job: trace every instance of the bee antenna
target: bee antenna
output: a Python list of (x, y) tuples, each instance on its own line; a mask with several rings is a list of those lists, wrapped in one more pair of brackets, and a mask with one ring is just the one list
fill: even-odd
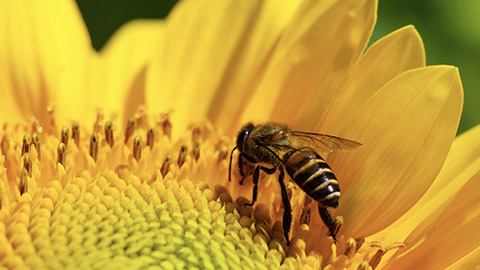
[(233, 155), (234, 151), (238, 148), (236, 147), (235, 146), (231, 152), (229, 164), (229, 182), (231, 182), (231, 168)]

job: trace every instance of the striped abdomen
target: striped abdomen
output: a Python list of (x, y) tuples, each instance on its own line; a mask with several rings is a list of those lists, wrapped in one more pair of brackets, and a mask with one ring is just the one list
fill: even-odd
[(340, 194), (339, 186), (335, 176), (328, 164), (324, 161), (322, 157), (316, 153), (312, 148), (300, 148), (289, 152), (284, 155), (283, 159), (286, 165), (286, 169), (291, 178), (311, 197), (319, 203), (323, 207), (337, 207)]

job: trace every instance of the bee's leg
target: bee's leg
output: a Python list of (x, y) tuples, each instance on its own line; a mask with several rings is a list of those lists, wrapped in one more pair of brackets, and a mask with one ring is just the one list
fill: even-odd
[(265, 167), (260, 165), (256, 166), (253, 176), (253, 182), (254, 186), (253, 191), (252, 202), (250, 203), (245, 203), (245, 206), (253, 206), (256, 201), (257, 197), (258, 182), (259, 178), (259, 174), (260, 170), (262, 170), (266, 173), (268, 174), (272, 174), (276, 171), (276, 167), (270, 168)]
[(285, 185), (283, 181), (284, 177), (284, 171), (282, 167), (280, 167), (280, 174), (278, 179), (281, 188), (281, 192), (282, 200), (284, 208), (283, 221), (283, 225), (284, 235), (288, 246), (290, 243), (289, 238), (288, 236), (292, 220), (291, 207), (287, 192)]
[(335, 231), (335, 224), (332, 219), (329, 213), (325, 207), (321, 207), (320, 204), (318, 209), (322, 220), (329, 230), (330, 232), (330, 234), (335, 241), (338, 242), (338, 239), (336, 238)]
[(231, 170), (233, 155), (234, 151), (238, 148), (234, 147), (232, 151), (231, 150), (229, 165), (229, 183), (231, 180)]
[(246, 169), (245, 165), (246, 166), (251, 164), (245, 164), (245, 159), (247, 162), (248, 163), (254, 163), (255, 161), (247, 155), (243, 153), (240, 153), (238, 159), (238, 167), (242, 178), (239, 183), (241, 185), (243, 185), (243, 183), (246, 177), (250, 175), (251, 175), (251, 169), (249, 170), (248, 175), (245, 173)]

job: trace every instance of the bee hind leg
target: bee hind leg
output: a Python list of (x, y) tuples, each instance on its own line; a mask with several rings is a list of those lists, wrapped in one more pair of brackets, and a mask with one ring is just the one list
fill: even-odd
[(292, 220), (291, 207), (287, 192), (285, 185), (283, 181), (285, 173), (284, 172), (283, 168), (280, 167), (280, 174), (278, 180), (281, 188), (281, 192), (282, 200), (284, 208), (283, 221), (283, 225), (284, 235), (288, 246), (290, 243), (289, 238), (288, 236)]
[[(243, 153), (240, 153), (238, 159), (238, 166), (240, 174), (242, 178), (239, 183), (241, 185), (243, 185), (243, 183), (246, 177), (250, 175), (251, 175), (251, 167), (252, 167), (250, 163), (254, 163), (254, 160), (247, 155)], [(245, 160), (247, 161), (246, 163), (245, 165)]]
[(250, 203), (246, 203), (243, 205), (248, 206), (253, 206), (257, 199), (257, 193), (259, 176), (260, 169), (268, 174), (272, 174), (276, 171), (276, 167), (270, 168), (265, 167), (260, 165), (259, 165), (257, 166), (256, 167), (253, 176), (253, 185), (254, 183), (253, 191), (252, 202)]
[(336, 231), (335, 233), (336, 228), (335, 224), (326, 207), (322, 207), (319, 205), (318, 209), (322, 220), (329, 230), (330, 234), (336, 243), (338, 240), (336, 237)]

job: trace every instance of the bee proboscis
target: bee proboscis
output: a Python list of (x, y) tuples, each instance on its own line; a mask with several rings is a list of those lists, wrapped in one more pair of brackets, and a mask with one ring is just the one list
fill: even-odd
[[(351, 150), (361, 146), (358, 142), (339, 137), (323, 134), (290, 130), (286, 125), (274, 123), (258, 124), (248, 123), (242, 127), (237, 136), (236, 146), (231, 152), (229, 168), (229, 181), (231, 181), (231, 171), (232, 157), (235, 150), (240, 152), (238, 159), (238, 167), (242, 178), (239, 184), (243, 184), (244, 179), (252, 172), (245, 173), (246, 162), (255, 166), (253, 173), (253, 191), (252, 202), (245, 205), (253, 206), (256, 201), (260, 170), (268, 174), (274, 174), (278, 169), (279, 173), (278, 180), (280, 185), (282, 201), (284, 206), (283, 223), (284, 234), (288, 245), (289, 241), (288, 235), (292, 220), (291, 207), (284, 181), (286, 169), (288, 174), (305, 193), (318, 203), (318, 209), (321, 218), (329, 230), (331, 236), (337, 241), (334, 222), (326, 207), (337, 208), (340, 195), (340, 190), (337, 179), (329, 165), (318, 153), (320, 151)], [(271, 167), (264, 166), (263, 164), (271, 165)]]

